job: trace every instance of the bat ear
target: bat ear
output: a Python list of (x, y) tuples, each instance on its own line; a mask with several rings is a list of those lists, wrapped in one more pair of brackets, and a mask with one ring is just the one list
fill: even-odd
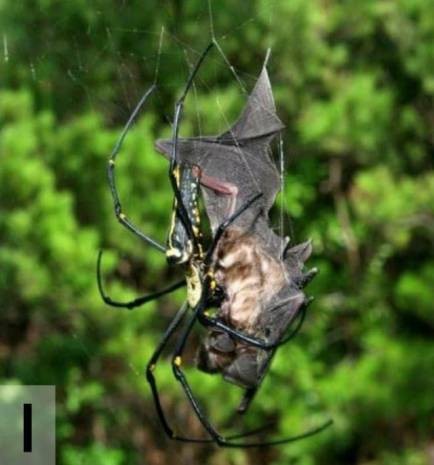
[(295, 260), (303, 263), (309, 258), (312, 252), (312, 241), (308, 239), (308, 241), (298, 244), (287, 250), (285, 255), (285, 259), (291, 260)]

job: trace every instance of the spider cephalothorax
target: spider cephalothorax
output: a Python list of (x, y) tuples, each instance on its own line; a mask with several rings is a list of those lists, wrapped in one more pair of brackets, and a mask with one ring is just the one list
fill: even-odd
[[(167, 436), (178, 441), (201, 443), (213, 442), (226, 447), (248, 447), (286, 443), (317, 433), (329, 425), (330, 421), (315, 429), (294, 437), (265, 441), (239, 441), (241, 437), (252, 436), (254, 431), (225, 438), (218, 433), (199, 404), (183, 371), (183, 355), (186, 344), (196, 323), (200, 323), (208, 329), (198, 351), (197, 366), (204, 371), (223, 374), (225, 379), (246, 389), (238, 411), (246, 411), (266, 373), (276, 349), (294, 336), (302, 323), (307, 300), (301, 289), (314, 276), (314, 271), (303, 273), (302, 269), (311, 249), (305, 244), (288, 249), (288, 241), (274, 233), (269, 225), (268, 214), (279, 188), (279, 174), (270, 156), (269, 143), (284, 126), (277, 116), (266, 67), (267, 58), (256, 84), (238, 121), (226, 132), (218, 136), (203, 136), (196, 138), (179, 138), (179, 126), (182, 116), (184, 101), (203, 60), (214, 44), (223, 55), (219, 45), (214, 40), (199, 58), (175, 107), (172, 139), (156, 141), (156, 148), (169, 159), (169, 178), (174, 195), (172, 217), (166, 247), (140, 231), (123, 213), (115, 182), (115, 162), (125, 136), (147, 98), (155, 89), (155, 85), (145, 94), (130, 117), (109, 160), (108, 175), (116, 215), (120, 223), (150, 245), (165, 254), (169, 264), (183, 267), (185, 279), (158, 292), (125, 303), (112, 301), (103, 291), (100, 272), (101, 253), (99, 257), (97, 271), (99, 288), (105, 302), (115, 307), (134, 308), (187, 284), (186, 301), (173, 319), (147, 365), (146, 376), (151, 388), (157, 413)], [(210, 438), (194, 438), (175, 434), (163, 409), (154, 372), (155, 367), (170, 339), (185, 319), (185, 324), (175, 345), (172, 360), (172, 368), (196, 414)], [(203, 243), (199, 197), (202, 201), (211, 226), (211, 243), (205, 248)], [(288, 333), (289, 328), (298, 317), (298, 325)]]
[(178, 206), (178, 200), (175, 196), (173, 206), (171, 224), (167, 242), (166, 257), (169, 264), (184, 266), (187, 286), (187, 299), (188, 303), (192, 308), (197, 305), (202, 294), (204, 278), (204, 266), (203, 261), (204, 255), (201, 242), (202, 236), (200, 225), (199, 202), (198, 198), (199, 194), (200, 170), (197, 166), (182, 166), (177, 165), (174, 169), (174, 174), (176, 185), (179, 190), (188, 220), (185, 223), (179, 213)]

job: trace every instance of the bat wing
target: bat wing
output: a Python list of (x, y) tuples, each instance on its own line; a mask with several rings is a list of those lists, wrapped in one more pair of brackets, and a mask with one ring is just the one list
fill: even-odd
[[(259, 77), (253, 90), (249, 96), (245, 107), (235, 124), (226, 132), (218, 136), (208, 136), (178, 139), (178, 150), (177, 157), (179, 163), (194, 164), (200, 167), (204, 177), (236, 188), (235, 209), (239, 208), (256, 194), (262, 192), (263, 198), (237, 219), (236, 225), (241, 229), (249, 229), (260, 214), (267, 216), (279, 189), (279, 174), (271, 158), (270, 143), (275, 135), (285, 127), (277, 116), (273, 96), (265, 62)], [(205, 205), (213, 230), (227, 218), (229, 199), (222, 199), (222, 193), (218, 192), (204, 181), (202, 185)], [(166, 139), (156, 141), (156, 148), (168, 158), (170, 158), (174, 140)]]

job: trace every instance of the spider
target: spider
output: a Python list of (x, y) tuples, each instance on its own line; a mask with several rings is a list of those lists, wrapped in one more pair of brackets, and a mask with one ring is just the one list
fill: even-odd
[[(140, 231), (125, 214), (122, 208), (115, 181), (116, 158), (127, 134), (144, 104), (156, 88), (155, 84), (145, 93), (130, 116), (108, 161), (108, 180), (114, 204), (115, 215), (120, 223), (150, 246), (165, 254), (169, 264), (184, 268), (185, 279), (154, 293), (140, 297), (130, 302), (116, 302), (104, 293), (101, 276), (101, 251), (97, 261), (97, 280), (100, 293), (106, 304), (121, 308), (132, 309), (187, 285), (187, 300), (174, 316), (147, 365), (146, 372), (157, 414), (167, 436), (173, 440), (196, 443), (213, 443), (223, 447), (238, 447), (242, 448), (283, 444), (314, 435), (330, 425), (330, 420), (316, 428), (295, 436), (264, 441), (239, 440), (259, 433), (263, 428), (225, 437), (218, 432), (204, 412), (192, 390), (183, 370), (183, 353), (188, 339), (196, 322), (206, 327), (207, 333), (198, 350), (196, 366), (203, 371), (222, 374), (227, 381), (237, 384), (246, 390), (238, 409), (241, 413), (246, 411), (265, 375), (277, 348), (292, 339), (301, 327), (308, 301), (301, 290), (315, 275), (316, 269), (303, 274), (302, 267), (311, 250), (310, 242), (293, 247), (269, 228), (267, 214), (275, 195), (269, 185), (274, 180), (266, 177), (261, 191), (257, 185), (245, 190), (212, 170), (203, 159), (189, 160), (192, 151), (186, 149), (189, 143), (209, 144), (224, 151), (212, 158), (217, 161), (228, 149), (242, 153), (241, 145), (249, 142), (237, 137), (237, 127), (218, 138), (179, 139), (179, 129), (186, 97), (205, 58), (213, 46), (226, 58), (218, 43), (213, 39), (200, 56), (189, 76), (181, 96), (175, 105), (172, 140), (156, 142), (157, 148), (169, 158), (169, 178), (174, 195), (171, 224), (166, 247)], [(186, 324), (176, 343), (172, 358), (173, 373), (183, 389), (196, 415), (210, 438), (193, 438), (175, 433), (163, 409), (154, 373), (155, 368), (169, 340), (184, 320)], [(204, 249), (198, 202), (202, 191), (213, 232), (210, 245)], [(250, 96), (248, 105), (254, 106), (262, 100), (270, 102), (266, 87), (268, 80), (264, 73), (261, 81), (264, 91), (258, 88), (254, 97)], [(275, 168), (267, 168), (273, 176)]]

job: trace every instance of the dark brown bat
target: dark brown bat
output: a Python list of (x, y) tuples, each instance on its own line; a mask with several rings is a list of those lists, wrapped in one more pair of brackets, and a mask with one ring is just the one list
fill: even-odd
[[(311, 253), (310, 241), (288, 249), (288, 239), (280, 237), (270, 227), (268, 215), (280, 187), (279, 173), (271, 157), (270, 142), (285, 127), (277, 116), (265, 62), (261, 73), (241, 115), (231, 129), (221, 135), (178, 139), (177, 162), (181, 167), (187, 167), (198, 175), (206, 211), (214, 235), (221, 224), (256, 194), (262, 193), (262, 197), (234, 221), (219, 240), (213, 256), (213, 269), (216, 282), (224, 291), (224, 296), (214, 316), (221, 324), (209, 330), (198, 351), (197, 364), (200, 369), (212, 373), (222, 373), (225, 379), (247, 389), (238, 411), (245, 411), (266, 373), (276, 348), (266, 349), (253, 346), (226, 330), (230, 328), (261, 340), (270, 346), (282, 340), (291, 324), (306, 304), (307, 300), (302, 290), (303, 286), (314, 276), (314, 272), (303, 273), (304, 263)], [(157, 140), (156, 148), (169, 159), (173, 153), (173, 140)]]
[[(218, 312), (220, 318), (234, 328), (271, 343), (275, 343), (281, 340), (290, 324), (307, 301), (301, 289), (305, 280), (302, 270), (304, 262), (312, 251), (310, 243), (301, 244), (287, 251), (287, 259), (283, 261), (269, 254), (255, 236), (248, 234), (243, 234), (232, 228), (222, 237), (216, 258), (216, 276), (218, 284), (226, 291), (226, 297)], [(221, 372), (225, 379), (247, 389), (247, 394), (240, 407), (239, 411), (246, 411), (249, 401), (263, 379), (275, 350), (263, 350), (231, 337), (227, 332), (212, 329), (199, 348), (197, 360), (199, 369), (212, 373)]]

